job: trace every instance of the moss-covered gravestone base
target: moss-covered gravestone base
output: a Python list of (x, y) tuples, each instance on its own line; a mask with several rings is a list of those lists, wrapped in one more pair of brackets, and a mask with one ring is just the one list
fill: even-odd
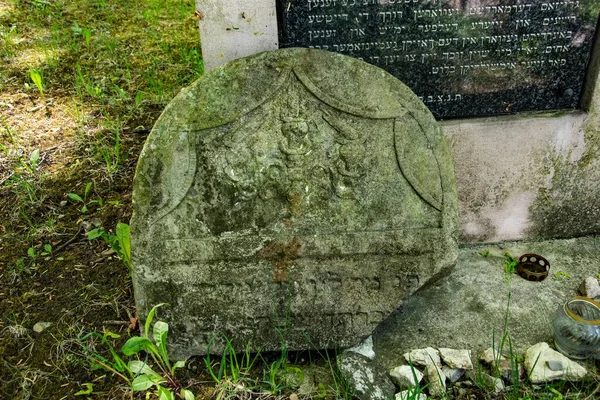
[(408, 296), (457, 259), (457, 199), (450, 152), (430, 112), (405, 85), (381, 69), (348, 57), (316, 50), (290, 49), (270, 52), (225, 64), (181, 92), (167, 107), (150, 134), (139, 161), (134, 186), (134, 215), (131, 223), (133, 278), (137, 308), (142, 320), (156, 303), (170, 303), (159, 312), (171, 328), (169, 351), (177, 358), (209, 352), (221, 352), (227, 337), (238, 351), (250, 344), (253, 349), (278, 350), (285, 341), (290, 349), (349, 347), (366, 336)]

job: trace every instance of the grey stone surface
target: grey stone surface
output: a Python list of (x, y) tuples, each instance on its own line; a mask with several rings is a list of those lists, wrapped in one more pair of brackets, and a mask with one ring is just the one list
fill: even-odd
[(565, 369), (564, 363), (560, 360), (547, 360), (546, 363), (547, 368), (551, 370), (552, 371), (559, 371)]
[(351, 351), (362, 355), (370, 359), (374, 359), (375, 355), (374, 351), (373, 350), (373, 343), (372, 336), (369, 336), (362, 342), (353, 347), (348, 349), (348, 351)]
[[(426, 345), (434, 347), (457, 347), (471, 349), (476, 353), (500, 342), (503, 332), (505, 315), (509, 304), (507, 331), (511, 337), (514, 354), (522, 354), (530, 346), (541, 341), (553, 343), (552, 320), (557, 309), (570, 299), (577, 296), (577, 288), (582, 279), (596, 273), (600, 260), (600, 239), (595, 237), (537, 242), (516, 242), (472, 248), (463, 248), (456, 267), (452, 273), (415, 293), (377, 329), (373, 336), (376, 361), (389, 368), (397, 366), (403, 358), (403, 354), (408, 350)], [(505, 279), (504, 268), (504, 255), (507, 251), (516, 257), (525, 253), (541, 254), (551, 262), (550, 276), (542, 282), (529, 282), (515, 274), (512, 278), (510, 288)], [(507, 344), (503, 351), (509, 353)], [(510, 305), (508, 301), (509, 291), (511, 295)], [(566, 273), (554, 276), (560, 271)]]
[(423, 377), (424, 376), (422, 372), (413, 366), (405, 365), (401, 365), (390, 370), (389, 374), (392, 381), (401, 389), (406, 389), (414, 387), (419, 383), (420, 383)]
[(352, 386), (354, 396), (360, 400), (386, 400), (392, 398), (395, 392), (395, 387), (389, 379), (385, 371), (366, 357), (357, 353), (346, 351), (337, 359), (339, 369), (343, 377)]
[(452, 368), (465, 369), (473, 369), (471, 358), (471, 351), (466, 349), (459, 350), (455, 349), (447, 348), (438, 348), (441, 358), (445, 364)]
[(425, 366), (431, 364), (433, 364), (441, 368), (442, 364), (438, 350), (430, 347), (425, 348), (412, 350), (404, 354), (403, 356), (406, 362), (411, 363), (415, 365)]
[(368, 336), (405, 298), (457, 260), (457, 200), (450, 152), (432, 115), (408, 88), (387, 73), (360, 60), (316, 50), (292, 49), (265, 53), (234, 61), (216, 69), (181, 92), (165, 109), (151, 132), (141, 154), (134, 183), (134, 213), (131, 223), (133, 279), (137, 309), (143, 321), (152, 305), (164, 302), (171, 304), (159, 311), (171, 328), (170, 351), (176, 358), (202, 353), (223, 351), (225, 334), (238, 351), (250, 343), (255, 349), (277, 350), (285, 340), (289, 349), (323, 348), (353, 345)]
[(594, 277), (588, 277), (579, 285), (579, 293), (584, 296), (591, 298), (595, 298), (600, 296), (600, 285), (598, 279)]
[(446, 377), (443, 372), (442, 369), (434, 364), (428, 364), (425, 368), (425, 375), (429, 383), (428, 390), (430, 395), (436, 397), (444, 397), (446, 393)]
[[(544, 342), (540, 342), (528, 348), (525, 354), (524, 366), (527, 372), (529, 379), (532, 383), (539, 383), (548, 382), (559, 379), (578, 381), (584, 378), (587, 374), (587, 370), (577, 363), (569, 359), (560, 353), (550, 348), (548, 344)], [(556, 369), (560, 364), (562, 368)]]
[(465, 369), (455, 368), (451, 368), (447, 366), (443, 366), (442, 371), (448, 380), (450, 382), (454, 383), (458, 381), (465, 373)]
[[(451, 145), (456, 171), (460, 207), (461, 243), (494, 242), (525, 239), (534, 240), (584, 236), (600, 232), (600, 125), (599, 106), (594, 106), (589, 113), (580, 112), (512, 116), (511, 117), (447, 121), (443, 123), (443, 130)], [(600, 89), (594, 98), (600, 103)]]

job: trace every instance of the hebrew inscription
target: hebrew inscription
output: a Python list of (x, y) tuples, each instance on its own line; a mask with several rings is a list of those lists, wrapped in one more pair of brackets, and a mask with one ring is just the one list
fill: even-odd
[(410, 87), (437, 117), (483, 116), (533, 110), (577, 108), (580, 97), (600, 6), (600, 0), (559, 1), (517, 0), (285, 0), (280, 10), (283, 19), (281, 47), (309, 47), (342, 53), (361, 59), (385, 69)]

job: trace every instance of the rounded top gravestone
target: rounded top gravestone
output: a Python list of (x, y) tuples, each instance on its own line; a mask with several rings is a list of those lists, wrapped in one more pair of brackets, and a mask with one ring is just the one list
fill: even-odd
[(169, 350), (175, 358), (222, 351), (227, 337), (238, 351), (250, 344), (253, 349), (278, 350), (284, 341), (290, 350), (350, 346), (365, 337), (408, 296), (457, 259), (457, 197), (450, 152), (431, 113), (406, 86), (381, 69), (350, 57), (310, 49), (285, 49), (236, 60), (218, 68), (185, 89), (168, 105), (152, 130), (140, 157), (134, 184), (134, 213), (131, 223), (133, 279), (136, 302), (142, 320), (156, 303), (170, 303), (160, 312), (171, 328)]

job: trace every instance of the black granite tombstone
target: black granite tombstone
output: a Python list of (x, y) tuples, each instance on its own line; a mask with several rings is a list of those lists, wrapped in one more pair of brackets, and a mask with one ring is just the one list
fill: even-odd
[(280, 46), (318, 48), (341, 53), (365, 60), (386, 70), (409, 86), (438, 118), (497, 115), (532, 110), (567, 109), (578, 107), (600, 8), (600, 0), (284, 0), (277, 0), (280, 19)]

